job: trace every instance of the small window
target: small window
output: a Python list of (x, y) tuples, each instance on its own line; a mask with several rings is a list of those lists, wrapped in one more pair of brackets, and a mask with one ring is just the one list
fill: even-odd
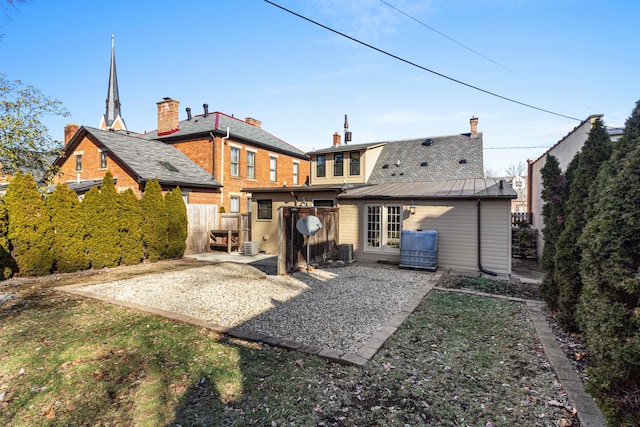
[(257, 201), (258, 215), (258, 219), (269, 220), (273, 219), (272, 218), (272, 200), (259, 200)]
[(240, 197), (236, 196), (232, 196), (230, 199), (230, 212), (233, 213), (238, 213), (240, 210)]
[(105, 151), (100, 151), (100, 168), (102, 169), (106, 169), (107, 167), (107, 152)]
[(334, 176), (343, 176), (343, 171), (344, 171), (343, 167), (344, 155), (341, 153), (335, 153), (334, 156)]
[(270, 181), (272, 182), (276, 182), (277, 180), (277, 158), (275, 157), (270, 157)]
[(316, 165), (316, 176), (319, 177), (325, 177), (326, 175), (326, 155), (319, 155), (317, 156)]
[(333, 200), (329, 199), (316, 199), (314, 200), (313, 201), (313, 206), (316, 207), (334, 207)]
[(349, 167), (349, 171), (351, 176), (356, 176), (360, 175), (360, 156), (361, 156), (359, 151), (354, 151), (356, 152), (350, 152)]
[(293, 185), (298, 185), (299, 183), (299, 163), (295, 162), (293, 164)]
[(230, 173), (231, 175), (236, 177), (239, 176), (240, 164), (239, 165), (240, 159), (240, 149), (235, 147), (231, 147)]
[(168, 170), (174, 172), (179, 172), (179, 170), (169, 162), (164, 161), (160, 161), (158, 162)]
[(76, 154), (75, 157), (76, 162), (75, 169), (77, 171), (82, 171), (82, 154)]
[(247, 178), (250, 179), (255, 179), (255, 153), (248, 150), (247, 155)]

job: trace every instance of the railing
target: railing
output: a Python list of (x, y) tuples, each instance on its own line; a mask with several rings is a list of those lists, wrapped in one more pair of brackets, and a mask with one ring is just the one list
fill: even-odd
[(528, 224), (532, 224), (532, 213), (530, 212), (514, 212), (516, 213), (512, 213), (512, 226), (514, 226), (518, 224), (518, 222), (522, 221), (526, 221)]

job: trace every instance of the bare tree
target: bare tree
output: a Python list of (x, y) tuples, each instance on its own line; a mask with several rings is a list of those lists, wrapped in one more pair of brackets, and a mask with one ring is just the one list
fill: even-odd
[(485, 177), (495, 177), (498, 175), (497, 171), (490, 167), (486, 167), (484, 173)]
[(527, 169), (526, 165), (522, 162), (518, 162), (517, 164), (513, 164), (513, 163), (506, 167), (505, 170), (506, 174), (511, 177), (516, 176), (524, 176)]

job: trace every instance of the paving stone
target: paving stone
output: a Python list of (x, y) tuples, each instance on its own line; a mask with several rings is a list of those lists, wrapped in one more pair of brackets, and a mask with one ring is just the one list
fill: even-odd
[(319, 356), (331, 359), (338, 360), (342, 357), (344, 353), (336, 350), (330, 349), (322, 349), (318, 354)]
[(359, 366), (364, 366), (368, 361), (369, 360), (355, 354), (349, 353), (343, 355), (340, 359), (342, 361)]
[(322, 347), (313, 345), (303, 345), (297, 350), (299, 351), (310, 354), (317, 355), (322, 349)]
[(380, 348), (376, 348), (365, 345), (356, 352), (356, 356), (357, 355), (366, 359), (369, 360), (376, 354), (379, 349)]

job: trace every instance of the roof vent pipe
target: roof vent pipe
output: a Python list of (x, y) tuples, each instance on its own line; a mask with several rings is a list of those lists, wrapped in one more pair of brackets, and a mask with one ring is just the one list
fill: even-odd
[(208, 104), (204, 103), (206, 104), (203, 104), (204, 113), (204, 117), (208, 117), (209, 114), (208, 109)]
[(187, 116), (187, 120), (191, 120), (192, 118), (191, 109), (192, 108), (188, 107), (186, 109)]

